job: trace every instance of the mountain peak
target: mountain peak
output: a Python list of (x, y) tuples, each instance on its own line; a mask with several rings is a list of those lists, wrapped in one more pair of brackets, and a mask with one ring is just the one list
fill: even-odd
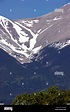
[(5, 17), (0, 15), (0, 20), (9, 20), (9, 19)]
[(70, 10), (69, 12), (70, 8), (70, 3), (69, 3), (64, 6), (58, 9), (57, 9), (51, 13), (44, 16), (38, 17), (40, 18), (27, 19), (12, 21), (2, 16), (0, 16), (0, 40), (1, 38), (0, 43), (0, 48), (4, 50), (9, 54), (15, 58), (21, 63), (30, 62), (31, 58), (33, 58), (34, 54), (38, 53), (39, 51), (48, 45), (49, 45), (56, 42), (64, 40), (70, 38), (70, 33), (69, 28), (70, 30)]
[(69, 3), (65, 4), (63, 7), (70, 5), (70, 1)]

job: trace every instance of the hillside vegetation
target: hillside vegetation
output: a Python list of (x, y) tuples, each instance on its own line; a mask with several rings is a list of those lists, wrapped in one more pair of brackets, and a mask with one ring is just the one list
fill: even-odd
[(47, 90), (38, 92), (38, 93), (27, 94), (27, 93), (19, 95), (13, 100), (12, 105), (69, 105), (70, 103), (70, 90), (59, 90), (58, 87), (54, 86), (51, 87)]

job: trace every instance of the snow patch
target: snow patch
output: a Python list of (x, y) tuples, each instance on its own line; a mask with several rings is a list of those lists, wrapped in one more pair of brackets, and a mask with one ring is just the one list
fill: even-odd
[(25, 24), (23, 25), (26, 25), (28, 27), (33, 27), (34, 23), (38, 23), (40, 21), (38, 20), (25, 20), (21, 22)]
[(26, 47), (24, 45), (25, 49), (25, 51), (21, 50), (19, 49), (18, 51), (17, 48), (12, 45), (13, 44), (8, 43), (4, 40), (2, 40), (4, 39), (0, 40), (0, 44), (5, 44), (5, 46), (7, 46), (15, 52), (23, 55), (24, 54), (28, 59), (29, 55), (25, 52), (26, 51)]
[(26, 25), (28, 27), (33, 27), (33, 21), (23, 21), (22, 24), (23, 22), (25, 26)]
[(38, 35), (40, 33), (42, 29), (41, 29), (37, 31)]
[(58, 43), (54, 43), (49, 46), (50, 47), (54, 47), (60, 49), (61, 49), (69, 45), (70, 45), (70, 40), (66, 40), (68, 41), (62, 41), (64, 42), (59, 41)]
[(41, 34), (47, 30), (51, 27), (53, 26), (53, 24), (51, 25), (40, 32), (40, 34)]
[(49, 20), (47, 18), (46, 22), (51, 22), (52, 20), (53, 19)]
[(36, 34), (31, 31), (31, 29), (29, 29), (19, 23), (16, 22), (16, 24), (17, 24), (22, 27), (29, 31), (33, 38), (31, 39), (30, 40), (30, 47), (26, 50), (30, 50), (31, 51), (34, 47), (36, 43), (36, 40), (39, 34), (37, 32)]
[(37, 53), (42, 47), (43, 46), (38, 46), (40, 47), (37, 47), (32, 50), (33, 54)]
[(20, 36), (19, 41), (21, 43), (28, 42), (29, 38), (30, 37), (26, 38), (25, 36)]
[(68, 6), (66, 5), (70, 4), (70, 1), (69, 3), (66, 4), (62, 7)]
[(63, 19), (61, 18), (55, 17), (53, 20), (53, 21), (56, 20)]
[(57, 8), (53, 11), (58, 12), (64, 13), (64, 9), (57, 9)]
[(38, 20), (33, 20), (33, 22), (38, 23), (40, 21)]

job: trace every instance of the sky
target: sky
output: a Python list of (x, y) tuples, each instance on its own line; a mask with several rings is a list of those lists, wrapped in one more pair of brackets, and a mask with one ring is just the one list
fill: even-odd
[(70, 0), (0, 0), (0, 15), (8, 18), (12, 20), (19, 19), (29, 18), (33, 18), (36, 17), (41, 16), (48, 13), (53, 11), (57, 8), (59, 8), (65, 4), (69, 3), (70, 1)]

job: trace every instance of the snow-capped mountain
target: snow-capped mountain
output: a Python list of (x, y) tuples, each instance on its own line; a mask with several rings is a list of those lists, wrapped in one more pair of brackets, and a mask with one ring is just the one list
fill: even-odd
[[(28, 28), (24, 25), (20, 24), (19, 22), (15, 22), (14, 20), (14, 22), (4, 17), (0, 16), (0, 47), (14, 57), (21, 62), (24, 62), (24, 60), (30, 59), (30, 56), (38, 51), (41, 47), (42, 46), (39, 46), (35, 48), (36, 40), (39, 34), (39, 30), (37, 33), (35, 33)], [(31, 22), (38, 23), (36, 22), (38, 21), (34, 20)], [(23, 21), (25, 24), (24, 20)]]
[(60, 41), (65, 40), (70, 38), (70, 30), (69, 32), (70, 26), (70, 4), (68, 4), (64, 6), (59, 9), (55, 9), (54, 12), (44, 15), (40, 17), (31, 19), (15, 20), (13, 21), (6, 18), (2, 16), (0, 16), (0, 48), (7, 52), (7, 53), (15, 58), (21, 63), (23, 64), (24, 63), (30, 62), (30, 61), (33, 57), (34, 54), (37, 53), (46, 46), (53, 43)]
[(30, 92), (35, 92), (46, 89), (51, 86), (53, 85), (57, 85), (60, 89), (70, 89), (70, 78), (69, 80), (70, 74), (70, 27), (70, 5), (69, 3), (58, 9), (56, 9), (52, 12), (50, 13), (37, 18), (28, 19), (16, 20), (10, 20), (2, 16), (0, 16), (0, 91), (0, 102), (8, 103), (9, 104), (13, 99), (16, 95), (26, 93), (24, 92), (32, 93)]

